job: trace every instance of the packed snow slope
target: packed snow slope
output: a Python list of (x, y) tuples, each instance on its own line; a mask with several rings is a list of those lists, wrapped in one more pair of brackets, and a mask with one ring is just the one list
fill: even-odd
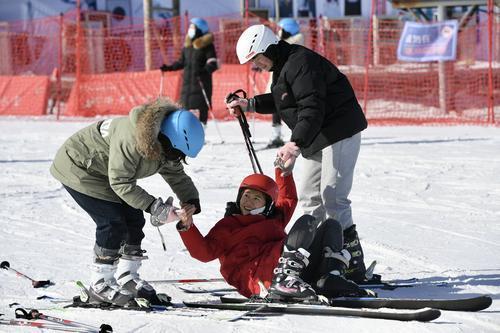
[[(13, 318), (12, 302), (24, 307), (36, 308), (45, 313), (98, 326), (102, 323), (110, 323), (116, 332), (333, 332), (500, 332), (500, 128), (484, 127), (370, 127), (364, 133), (351, 196), (354, 216), (365, 252), (366, 261), (378, 260), (376, 271), (386, 279), (418, 278), (421, 284), (412, 288), (403, 288), (393, 291), (378, 291), (383, 297), (449, 298), (488, 294), (495, 300), (489, 309), (476, 313), (443, 311), (441, 318), (429, 323), (407, 322), (341, 317), (322, 317), (289, 315), (233, 322), (226, 321), (239, 313), (198, 310), (179, 310), (161, 313), (75, 309), (62, 310), (62, 305), (35, 299), (42, 294), (70, 298), (79, 292), (74, 282), (79, 279), (88, 284), (95, 230), (93, 221), (77, 205), (49, 173), (51, 161), (56, 151), (71, 134), (95, 120), (56, 120), (49, 118), (0, 118), (0, 163), (2, 174), (0, 181), (0, 260), (9, 262), (11, 266), (37, 280), (52, 280), (56, 285), (43, 289), (34, 289), (29, 282), (3, 269), (0, 273), (0, 318)], [(189, 160), (185, 168), (199, 189), (203, 212), (195, 217), (196, 224), (204, 234), (223, 216), (226, 201), (234, 200), (239, 182), (252, 170), (238, 122), (217, 122), (225, 143), (221, 145), (215, 122), (210, 122), (207, 129), (207, 143), (197, 158)], [(204, 264), (191, 258), (182, 243), (174, 225), (163, 226), (167, 249), (163, 251), (158, 232), (147, 222), (143, 244), (149, 258), (143, 265), (141, 277), (151, 280), (187, 278), (220, 278), (217, 261)], [(156, 284), (157, 291), (170, 294), (174, 301), (216, 299), (208, 295), (185, 294), (174, 284)], [(159, 175), (138, 182), (151, 194), (165, 198), (173, 193)], [(249, 121), (256, 149), (264, 146), (271, 132), (270, 123)], [(272, 175), (276, 150), (264, 150), (257, 153), (266, 174)], [(39, 332), (37, 329), (0, 326), (0, 332)], [(298, 185), (302, 180), (300, 158), (294, 173)], [(198, 285), (225, 287), (224, 282)], [(302, 214), (299, 206), (294, 219)]]

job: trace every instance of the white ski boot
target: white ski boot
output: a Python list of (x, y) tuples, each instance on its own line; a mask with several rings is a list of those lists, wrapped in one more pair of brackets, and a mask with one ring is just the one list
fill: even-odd
[(143, 255), (144, 251), (140, 249), (140, 246), (125, 245), (122, 249), (123, 254), (121, 256), (118, 262), (118, 267), (116, 273), (116, 278), (119, 285), (133, 294), (137, 298), (144, 298), (152, 304), (161, 304), (161, 302), (158, 298), (155, 289), (146, 281), (140, 278), (138, 271), (142, 264), (142, 260), (148, 259), (148, 257)]
[(120, 287), (115, 280), (114, 275), (118, 266), (110, 264), (95, 263), (92, 266), (91, 283), (89, 290), (89, 303), (97, 304), (98, 303), (107, 303), (121, 307), (134, 306), (135, 302), (133, 293)]

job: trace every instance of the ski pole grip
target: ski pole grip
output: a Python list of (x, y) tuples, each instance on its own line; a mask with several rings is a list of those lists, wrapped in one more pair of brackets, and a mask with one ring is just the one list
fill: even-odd
[(2, 263), (1, 261), (0, 268), (2, 269), (6, 269), (7, 271), (10, 267), (10, 265), (8, 261), (3, 261)]
[[(241, 98), (235, 93), (231, 93), (226, 96), (226, 101), (225, 101), (227, 104), (232, 102), (233, 101), (239, 99), (237, 98)], [(243, 114), (243, 111), (240, 106), (233, 107), (236, 109), (241, 113), (239, 114)]]
[[(231, 93), (229, 93), (226, 97), (226, 103), (229, 103), (239, 98), (247, 98), (247, 94), (243, 89), (239, 89)], [(243, 114), (243, 110), (238, 106), (234, 107), (238, 109), (239, 109), (240, 113)], [(237, 94), (242, 93), (243, 96), (241, 97)]]

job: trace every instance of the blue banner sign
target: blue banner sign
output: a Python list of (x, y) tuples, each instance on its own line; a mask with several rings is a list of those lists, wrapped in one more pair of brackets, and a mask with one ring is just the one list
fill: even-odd
[(398, 60), (418, 62), (439, 61), (456, 60), (456, 53), (458, 24), (457, 20), (450, 20), (441, 22), (429, 24), (425, 23), (410, 22), (406, 22), (399, 42), (397, 53)]

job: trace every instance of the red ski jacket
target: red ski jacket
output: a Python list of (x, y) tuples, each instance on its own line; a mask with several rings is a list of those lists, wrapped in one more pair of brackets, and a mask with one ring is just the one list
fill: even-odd
[(238, 292), (247, 297), (259, 293), (260, 289), (258, 283), (259, 279), (269, 289), (273, 275), (273, 270), (277, 265), (284, 243), (286, 235), (285, 228), (292, 216), (298, 201), (295, 185), (292, 174), (282, 178), (281, 170), (277, 169), (275, 178), (279, 188), (278, 200), (275, 204), (275, 213), (273, 217), (267, 218), (263, 215), (234, 215), (226, 217), (217, 222), (204, 238), (194, 224), (189, 230), (180, 233), (182, 240), (193, 258), (206, 262), (219, 259), (221, 265), (220, 271), (225, 280), (231, 285), (237, 288)]

